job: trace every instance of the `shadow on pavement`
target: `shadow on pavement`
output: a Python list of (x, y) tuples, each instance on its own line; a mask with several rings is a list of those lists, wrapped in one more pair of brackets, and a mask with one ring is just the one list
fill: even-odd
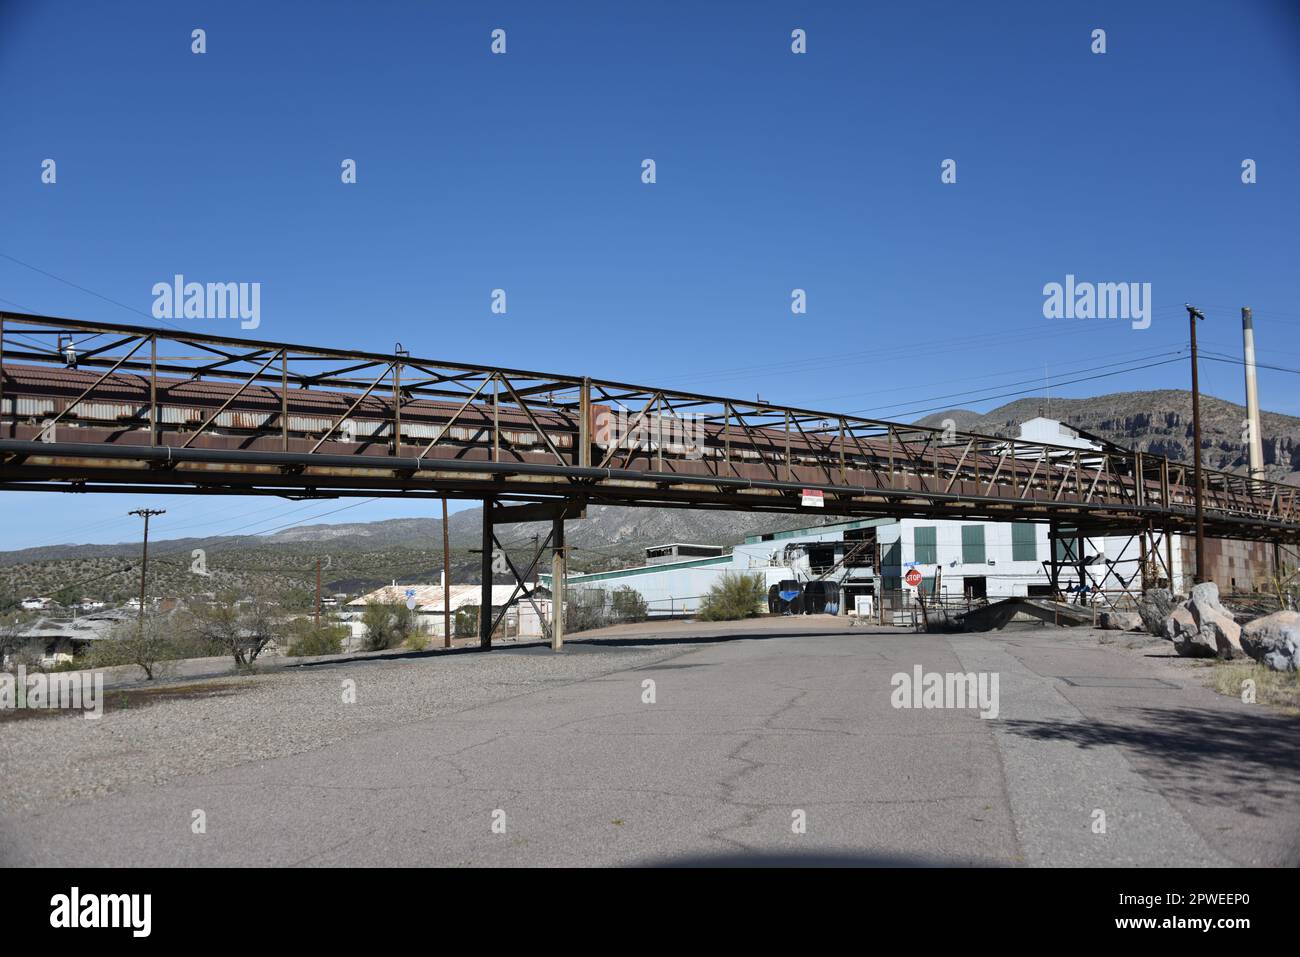
[(1270, 817), (1284, 815), (1294, 820), (1300, 838), (1300, 718), (1260, 710), (1252, 712), (1182, 708), (1133, 708), (1131, 722), (1007, 720), (999, 723), (1010, 733), (1041, 741), (1067, 741), (1083, 749), (1114, 744), (1135, 753), (1143, 772), (1161, 788), (1197, 801), (1227, 804), (1247, 814)]

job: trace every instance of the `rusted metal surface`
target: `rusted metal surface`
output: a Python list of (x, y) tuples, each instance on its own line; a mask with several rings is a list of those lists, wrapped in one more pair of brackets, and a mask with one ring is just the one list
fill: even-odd
[[(492, 490), (621, 503), (798, 511), (803, 487), (824, 491), (822, 514), (901, 515), (1028, 521), (1060, 520), (1090, 530), (1186, 530), (1193, 520), (1194, 491), (1188, 468), (1160, 457), (1107, 446), (1095, 451), (897, 423), (587, 378), (108, 324), (0, 312), (0, 483), (84, 488), (222, 489), (247, 494), (278, 488), (305, 494), (349, 494), (383, 489), (415, 493), (480, 494)], [(1205, 470), (1206, 527), (1222, 537), (1296, 541), (1300, 530), (1296, 487)], [(62, 336), (74, 336), (87, 356), (70, 369), (56, 346)]]

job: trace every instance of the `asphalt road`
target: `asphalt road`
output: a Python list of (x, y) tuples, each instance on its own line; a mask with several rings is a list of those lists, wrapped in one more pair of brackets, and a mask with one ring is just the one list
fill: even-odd
[[(947, 636), (822, 627), (802, 622), (763, 621), (724, 641), (725, 628), (679, 627), (649, 654), (635, 634), (620, 641), (571, 644), (560, 657), (538, 647), (303, 669), (303, 679), (329, 682), (349, 674), (374, 702), (384, 681), (400, 673), (407, 689), (433, 688), (450, 673), (476, 685), (476, 696), (428, 718), (373, 712), (371, 722), (311, 750), (163, 780), (124, 783), (105, 795), (0, 814), (0, 862), (9, 865), (377, 865), (522, 866), (727, 862), (1024, 865), (1294, 865), (1300, 861), (1300, 722), (1212, 693), (1162, 646), (1136, 651), (1098, 644), (1096, 633), (1050, 630)], [(999, 675), (999, 715), (985, 720), (973, 709), (904, 709), (893, 707), (891, 677), (918, 665), (926, 672), (985, 672)], [(193, 833), (194, 811), (204, 812), (205, 833)], [(493, 679), (495, 667), (525, 678)], [(654, 703), (645, 702), (647, 680), (654, 681)]]

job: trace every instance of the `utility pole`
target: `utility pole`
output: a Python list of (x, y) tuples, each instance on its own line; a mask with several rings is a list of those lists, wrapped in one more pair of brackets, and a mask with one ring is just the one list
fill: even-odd
[(151, 516), (164, 514), (166, 510), (143, 508), (130, 511), (128, 514), (141, 516), (144, 520), (144, 528), (142, 554), (142, 561), (140, 581), (140, 602), (139, 621), (142, 627), (145, 607), (148, 547), (148, 537), (149, 521)]
[(1201, 311), (1189, 304), (1184, 304), (1189, 316), (1190, 332), (1191, 376), (1193, 415), (1195, 526), (1195, 543), (1196, 555), (1194, 583), (1205, 582), (1203, 491), (1201, 460), (1202, 436), (1199, 409), (1198, 359), (1196, 331), (1197, 320), (1204, 320), (1205, 316)]
[(447, 498), (442, 496), (443, 575), (444, 621), (444, 647), (449, 649), (452, 645), (452, 637), (450, 599), (450, 559)]
[(319, 631), (320, 623), (321, 597), (321, 561), (318, 557), (316, 564), (316, 591), (315, 614), (315, 629)]

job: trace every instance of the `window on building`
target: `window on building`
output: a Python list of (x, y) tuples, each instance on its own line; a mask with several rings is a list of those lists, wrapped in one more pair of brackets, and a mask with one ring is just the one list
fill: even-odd
[(962, 561), (966, 564), (982, 564), (986, 562), (985, 539), (985, 529), (983, 525), (968, 525), (961, 527), (962, 553)]
[(1054, 545), (1055, 560), (1057, 564), (1077, 564), (1079, 559), (1078, 550), (1077, 531), (1072, 528), (1060, 527)]
[(1017, 561), (1038, 561), (1037, 544), (1037, 525), (1026, 523), (1017, 523), (1012, 525), (1012, 560)]
[(918, 527), (914, 527), (914, 560), (920, 564), (937, 564), (936, 527)]

